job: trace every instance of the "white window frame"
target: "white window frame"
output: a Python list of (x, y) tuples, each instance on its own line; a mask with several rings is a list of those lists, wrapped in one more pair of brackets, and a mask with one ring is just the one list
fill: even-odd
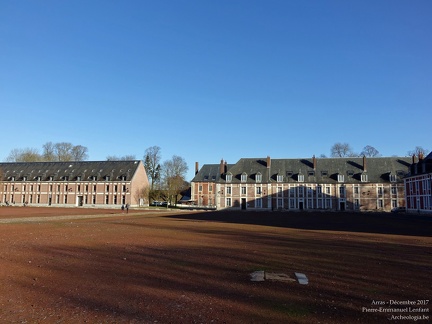
[(255, 179), (257, 183), (261, 183), (262, 181), (262, 174), (261, 173), (257, 173), (256, 175), (256, 179)]
[(247, 174), (246, 173), (242, 173), (241, 176), (241, 182), (243, 183), (247, 182)]

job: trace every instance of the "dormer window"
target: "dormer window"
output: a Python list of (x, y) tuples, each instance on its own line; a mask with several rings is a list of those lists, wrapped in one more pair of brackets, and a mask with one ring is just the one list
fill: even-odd
[(25, 176), (23, 176), (22, 181), (27, 181), (27, 177)]
[(283, 175), (277, 175), (277, 182), (283, 182)]
[(389, 176), (390, 182), (396, 182), (397, 180), (397, 176), (394, 174), (390, 174)]
[(241, 182), (246, 182), (247, 180), (247, 174), (246, 173), (242, 173), (241, 176)]
[(342, 174), (338, 174), (337, 178), (338, 176), (338, 182), (344, 182), (344, 175)]
[(231, 173), (227, 173), (226, 176), (226, 182), (231, 182), (232, 180), (232, 174)]
[(304, 175), (302, 174), (298, 174), (298, 182), (304, 182)]
[(368, 175), (364, 173), (362, 174), (361, 175), (361, 182), (367, 182), (368, 180)]
[(81, 181), (81, 176), (77, 176), (76, 179), (77, 181)]
[(15, 176), (11, 176), (10, 179), (10, 181), (15, 181)]
[(260, 182), (258, 183), (262, 182), (262, 174), (261, 173), (257, 173), (255, 177), (256, 182)]
[(109, 181), (110, 180), (110, 176), (106, 175), (108, 176), (105, 176), (105, 181)]

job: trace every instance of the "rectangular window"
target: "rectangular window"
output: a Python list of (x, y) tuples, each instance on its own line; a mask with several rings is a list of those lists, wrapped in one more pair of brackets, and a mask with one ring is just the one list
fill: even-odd
[(397, 195), (397, 188), (394, 186), (392, 186), (391, 189), (391, 194), (393, 195)]
[(241, 176), (241, 182), (246, 182), (247, 180), (247, 174), (244, 174), (244, 172)]
[(295, 207), (295, 199), (290, 199), (290, 209), (294, 209)]
[(126, 185), (122, 185), (122, 191), (125, 192), (127, 191)]
[(231, 187), (229, 186), (230, 187), (226, 187), (226, 193), (227, 195), (231, 195)]
[(241, 188), (241, 193), (242, 195), (246, 195), (246, 187), (244, 186), (242, 187)]
[(354, 186), (354, 194), (359, 194), (359, 187), (358, 186)]
[(280, 198), (281, 197), (283, 196), (283, 188), (281, 187), (277, 187), (277, 194)]
[(94, 185), (93, 188), (93, 192), (96, 192), (96, 185)]
[(262, 190), (261, 192), (261, 187), (256, 187), (256, 194), (261, 194)]
[(96, 204), (96, 196), (94, 195), (92, 195), (92, 204)]
[(106, 192), (109, 192), (109, 185), (106, 185)]
[(317, 186), (316, 189), (318, 196), (321, 196), (322, 194), (322, 187), (321, 186)]
[(312, 187), (307, 187), (307, 193), (308, 197), (312, 197), (313, 196), (313, 192)]
[(378, 209), (382, 209), (383, 207), (383, 201), (384, 200), (380, 199), (377, 201), (377, 205)]
[(262, 175), (260, 174), (256, 174), (256, 182), (260, 182), (258, 183), (262, 182)]
[(377, 188), (378, 190), (378, 196), (382, 196), (383, 194), (383, 187), (379, 187)]
[(67, 195), (64, 195), (64, 204), (67, 204)]
[(227, 182), (231, 182), (232, 180), (232, 174), (227, 174), (226, 176), (226, 180)]
[(340, 198), (341, 197), (345, 197), (345, 188), (346, 187), (343, 186), (339, 187)]
[(117, 204), (117, 197), (115, 194), (113, 197), (113, 204)]
[(106, 195), (105, 198), (105, 204), (109, 204), (109, 195)]
[(342, 174), (338, 174), (338, 182), (344, 182), (344, 175)]
[(330, 195), (331, 193), (331, 188), (329, 187), (325, 187), (325, 191), (327, 195)]
[(226, 205), (227, 207), (231, 207), (232, 206), (231, 199), (232, 198), (226, 198)]
[(397, 176), (394, 174), (390, 174), (389, 179), (390, 177), (390, 182), (396, 182), (397, 180)]
[(303, 197), (304, 193), (304, 187), (300, 186), (299, 188), (298, 186), (298, 195), (299, 197)]
[(360, 200), (359, 199), (355, 199), (354, 202), (354, 209), (357, 209), (357, 211), (360, 207)]
[(277, 182), (283, 182), (283, 175), (277, 175)]
[(202, 185), (199, 185), (198, 191), (201, 192), (202, 192), (202, 187), (203, 189)]
[(304, 182), (304, 175), (300, 174), (298, 176), (298, 182)]
[(211, 185), (210, 183), (208, 188), (209, 192), (212, 192), (212, 187), (213, 189), (212, 183)]
[(282, 198), (278, 198), (277, 201), (277, 208), (283, 208), (283, 199)]
[(366, 174), (361, 174), (361, 182), (367, 182), (368, 180), (368, 175)]
[(260, 198), (256, 199), (256, 208), (262, 208), (262, 200), (263, 199)]
[(309, 209), (313, 209), (313, 200), (312, 199), (308, 199), (307, 202), (307, 208)]
[(290, 197), (295, 197), (295, 189), (296, 188), (292, 187), (289, 189), (289, 193)]
[(397, 200), (396, 199), (392, 199), (391, 204), (392, 202), (392, 208), (394, 208), (398, 207), (397, 204)]

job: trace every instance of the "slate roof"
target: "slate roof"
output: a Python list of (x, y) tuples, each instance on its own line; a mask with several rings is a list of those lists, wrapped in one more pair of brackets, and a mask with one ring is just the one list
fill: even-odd
[(314, 169), (313, 159), (271, 159), (271, 167), (267, 168), (266, 158), (242, 158), (235, 164), (228, 165), (227, 169), (227, 173), (220, 176), (220, 164), (208, 164), (204, 165), (191, 182), (205, 182), (209, 181), (220, 182), (226, 182), (226, 174), (232, 174), (232, 179), (231, 183), (240, 183), (242, 174), (247, 173), (247, 182), (254, 183), (258, 172), (262, 175), (262, 183), (277, 182), (278, 175), (284, 177), (282, 182), (289, 183), (295, 183), (299, 182), (299, 175), (304, 177), (304, 183), (327, 183), (338, 182), (338, 175), (343, 175), (344, 179), (343, 183), (360, 183), (362, 174), (367, 174), (367, 182), (377, 183), (390, 181), (390, 175), (394, 175), (399, 182), (403, 181), (403, 177), (407, 175), (411, 162), (411, 157), (390, 157), (366, 158), (366, 170), (364, 170), (363, 161), (362, 157), (352, 157), (348, 158), (315, 158), (316, 168)]
[(40, 181), (45, 181), (49, 180), (56, 181), (76, 181), (79, 179), (82, 181), (92, 181), (94, 176), (98, 180), (108, 181), (108, 176), (110, 181), (118, 181), (123, 178), (126, 181), (130, 181), (135, 173), (139, 165), (140, 160), (133, 160), (129, 161), (81, 161), (59, 162), (28, 162), (0, 163), (0, 173), (3, 181), (12, 180), (12, 176), (17, 181), (36, 181), (40, 176)]

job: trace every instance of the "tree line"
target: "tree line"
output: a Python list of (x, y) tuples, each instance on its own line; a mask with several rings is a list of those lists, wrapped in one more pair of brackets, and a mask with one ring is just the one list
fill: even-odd
[[(362, 156), (371, 157), (380, 157), (381, 155), (379, 151), (374, 147), (370, 145), (365, 146), (360, 153), (356, 153), (348, 143), (337, 142), (331, 147), (330, 152), (330, 157), (364, 157)], [(428, 150), (423, 148), (420, 146), (416, 146), (414, 149), (407, 152), (408, 157), (413, 155), (418, 156), (422, 155), (425, 156), (430, 152)], [(323, 153), (320, 157), (326, 157)]]

